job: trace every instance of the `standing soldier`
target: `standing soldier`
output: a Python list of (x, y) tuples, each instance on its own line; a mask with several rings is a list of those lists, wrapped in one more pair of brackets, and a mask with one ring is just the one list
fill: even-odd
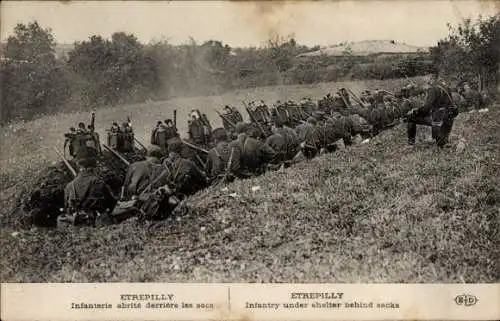
[(431, 79), (423, 107), (411, 109), (408, 115), (408, 145), (414, 145), (415, 141), (417, 124), (432, 126), (432, 135), (439, 147), (444, 147), (448, 142), (452, 128), (454, 119), (458, 115), (458, 110), (454, 105), (451, 96), (451, 91), (439, 77), (438, 75), (434, 75)]
[(58, 217), (58, 225), (88, 225), (93, 226), (97, 217), (101, 215), (105, 215), (111, 211), (116, 205), (117, 199), (113, 194), (109, 186), (95, 174), (96, 160), (92, 158), (87, 158), (78, 160), (79, 172), (73, 180), (67, 184), (64, 191), (65, 199), (65, 214)]

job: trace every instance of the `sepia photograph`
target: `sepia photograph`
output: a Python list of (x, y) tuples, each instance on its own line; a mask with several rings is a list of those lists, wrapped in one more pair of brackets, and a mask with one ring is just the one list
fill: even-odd
[[(0, 240), (1, 244), (0, 275), (3, 283), (303, 283), (498, 283), (500, 279), (500, 101), (500, 6), (498, 1), (356, 1), (2, 1), (0, 45)], [(338, 288), (321, 295), (290, 294), (292, 299), (352, 300), (352, 296)], [(471, 293), (456, 292), (449, 301), (463, 306), (475, 299)], [(246, 307), (274, 309), (274, 305), (260, 306), (256, 296)], [(147, 300), (169, 300), (170, 293), (146, 296)], [(122, 293), (118, 300), (140, 300), (139, 295)], [(77, 301), (71, 309), (86, 308)], [(395, 308), (395, 304), (383, 303), (382, 308)], [(231, 298), (223, 289), (219, 296)]]

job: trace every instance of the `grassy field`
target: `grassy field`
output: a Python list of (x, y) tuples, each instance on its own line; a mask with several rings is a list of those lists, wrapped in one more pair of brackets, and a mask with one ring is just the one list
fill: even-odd
[[(5, 225), (1, 231), (2, 255), (0, 268), (2, 280), (12, 282), (96, 282), (139, 281), (180, 282), (486, 282), (499, 281), (498, 259), (500, 186), (500, 106), (493, 106), (488, 113), (468, 113), (459, 115), (452, 133), (452, 142), (465, 142), (465, 148), (439, 150), (422, 142), (413, 150), (407, 150), (404, 124), (382, 133), (367, 144), (354, 146), (277, 172), (203, 191), (190, 199), (188, 212), (149, 227), (132, 220), (117, 226), (100, 229), (80, 229), (71, 232), (39, 229), (21, 230)], [(13, 196), (24, 186), (28, 186), (37, 169), (57, 159), (48, 144), (62, 145), (61, 137), (66, 128), (86, 115), (60, 115), (2, 129), (2, 178), (7, 182), (2, 192), (2, 216), (10, 215)], [(180, 131), (185, 131), (185, 115), (193, 107), (206, 112), (220, 105), (247, 99), (262, 99), (269, 103), (276, 99), (298, 99), (305, 95), (318, 98), (340, 84), (324, 84), (317, 86), (293, 86), (242, 91), (217, 97), (203, 97), (102, 110), (97, 113), (98, 129), (103, 133), (104, 126), (131, 113), (140, 139), (146, 141), (155, 119), (169, 117), (173, 106), (186, 106), (178, 111)], [(365, 88), (394, 88), (396, 82), (347, 84), (357, 92)], [(215, 122), (216, 118), (211, 112), (208, 117)]]
[[(115, 121), (120, 123), (130, 116), (133, 123), (136, 137), (148, 147), (150, 138), (150, 134), (157, 121), (173, 117), (173, 110), (177, 108), (178, 126), (181, 135), (187, 135), (187, 115), (192, 109), (196, 108), (207, 114), (214, 127), (223, 126), (220, 118), (215, 112), (216, 107), (220, 112), (225, 104), (239, 106), (243, 116), (248, 117), (241, 101), (258, 100), (262, 99), (270, 105), (278, 100), (294, 99), (298, 100), (305, 96), (309, 96), (315, 99), (319, 99), (327, 93), (335, 90), (343, 86), (347, 86), (358, 93), (367, 88), (387, 88), (392, 89), (409, 82), (404, 80), (390, 80), (388, 81), (378, 81), (329, 83), (310, 85), (262, 87), (249, 90), (242, 90), (217, 96), (182, 98), (159, 102), (104, 108), (96, 111), (96, 130), (100, 134), (102, 143), (106, 142), (106, 130)], [(33, 121), (16, 123), (5, 127), (0, 127), (0, 179), (3, 183), (0, 189), (0, 226), (5, 225), (5, 218), (13, 213), (14, 199), (23, 190), (29, 190), (33, 185), (34, 178), (38, 176), (42, 169), (53, 162), (60, 161), (52, 146), (58, 147), (62, 151), (64, 136), (71, 126), (76, 126), (81, 121), (88, 123), (90, 119), (90, 113), (74, 113), (42, 117)], [(412, 79), (418, 82), (420, 78)]]

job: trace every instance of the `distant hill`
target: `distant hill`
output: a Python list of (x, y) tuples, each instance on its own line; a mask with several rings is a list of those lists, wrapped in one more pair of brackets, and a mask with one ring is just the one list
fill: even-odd
[(402, 43), (398, 43), (392, 40), (363, 40), (365, 41), (353, 42), (348, 42), (337, 45), (322, 48), (318, 50), (298, 55), (301, 56), (316, 56), (320, 55), (337, 56), (342, 56), (346, 50), (350, 49), (354, 56), (366, 56), (376, 54), (405, 54), (418, 53), (420, 52), (425, 53), (429, 52), (429, 47), (421, 47), (409, 45)]

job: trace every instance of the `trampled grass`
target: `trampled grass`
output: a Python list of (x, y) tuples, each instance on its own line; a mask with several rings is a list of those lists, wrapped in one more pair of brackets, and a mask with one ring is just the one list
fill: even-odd
[[(22, 230), (6, 225), (1, 230), (2, 254), (0, 269), (2, 280), (9, 282), (103, 282), (130, 281), (193, 282), (494, 282), (499, 280), (498, 260), (500, 185), (500, 109), (493, 105), (487, 113), (464, 113), (457, 118), (451, 139), (455, 142), (462, 138), (466, 146), (461, 152), (456, 149), (439, 150), (422, 142), (413, 150), (406, 149), (406, 132), (403, 124), (382, 133), (367, 144), (355, 146), (255, 178), (204, 190), (189, 200), (187, 213), (147, 227), (133, 220), (108, 228), (65, 231), (37, 229)], [(9, 170), (2, 166), (2, 174), (10, 179), (10, 190), (19, 189), (17, 176), (29, 182), (31, 169), (56, 159), (49, 151), (34, 143), (38, 155), (18, 152), (14, 145), (7, 155), (2, 147), (2, 162), (17, 165)], [(169, 102), (142, 106), (133, 116), (140, 138), (146, 138), (156, 117), (166, 118), (170, 111), (161, 114), (162, 109), (175, 103)], [(280, 96), (280, 90), (258, 89), (250, 99), (297, 99), (307, 95), (317, 98), (325, 94), (329, 84), (316, 87), (292, 86), (288, 95)], [(65, 125), (46, 127), (49, 118), (32, 125), (35, 132), (57, 144), (56, 139), (76, 116), (60, 115), (50, 119)], [(199, 102), (201, 110), (207, 111), (216, 104), (237, 102), (247, 94), (241, 92), (217, 98), (194, 98), (187, 111), (178, 110), (180, 119)], [(116, 110), (101, 110), (96, 116), (101, 129), (121, 113)], [(38, 135), (24, 133), (18, 136), (17, 142), (29, 141)], [(12, 135), (2, 140), (2, 146), (15, 141)], [(8, 190), (3, 190), (2, 197), (10, 201)], [(137, 105), (122, 109), (132, 112)], [(362, 85), (371, 88), (380, 84)]]

